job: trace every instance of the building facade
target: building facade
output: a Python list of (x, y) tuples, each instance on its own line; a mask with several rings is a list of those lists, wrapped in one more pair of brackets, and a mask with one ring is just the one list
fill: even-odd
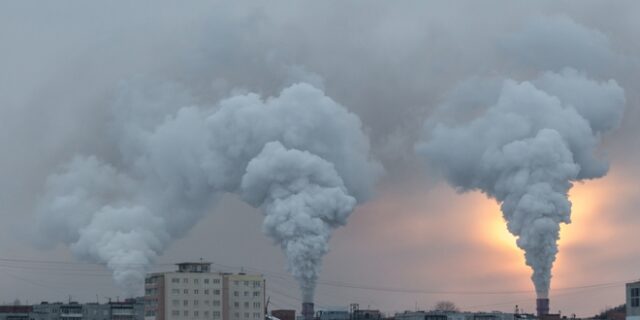
[(243, 273), (237, 274), (224, 274), (224, 287), (223, 292), (227, 294), (227, 298), (223, 312), (224, 317), (223, 320), (261, 320), (265, 318), (264, 310), (265, 298), (265, 294), (264, 290), (265, 284), (264, 278), (260, 275), (250, 275)]
[(296, 315), (296, 311), (292, 309), (279, 309), (275, 310), (272, 310), (270, 315), (280, 320), (295, 320)]
[(127, 299), (122, 302), (109, 302), (104, 304), (92, 303), (81, 304), (76, 302), (62, 303), (61, 302), (51, 303), (43, 302), (37, 305), (33, 305), (30, 318), (34, 320), (140, 320), (144, 318), (144, 301), (141, 297), (136, 299)]
[(35, 320), (84, 320), (84, 309), (83, 305), (76, 302), (63, 303), (59, 302), (53, 303), (41, 302), (43, 303), (37, 305), (33, 305), (32, 318)]
[(397, 320), (516, 320), (515, 314), (510, 313), (494, 312), (443, 312), (431, 311), (427, 312), (423, 311), (418, 311), (412, 312), (397, 313), (394, 318)]
[(12, 305), (7, 306), (0, 306), (0, 320), (31, 320), (30, 315), (32, 311), (32, 306)]
[(351, 315), (348, 310), (344, 309), (345, 310), (335, 309), (321, 310), (316, 312), (318, 320), (349, 320), (351, 319)]
[(640, 320), (640, 281), (635, 282), (626, 284), (626, 320)]
[(177, 270), (173, 272), (156, 273), (148, 275), (145, 280), (145, 319), (150, 320), (186, 319), (201, 320), (209, 319), (214, 320), (264, 320), (265, 281), (261, 275), (218, 273), (211, 272), (210, 263), (202, 262), (195, 263), (180, 263)]

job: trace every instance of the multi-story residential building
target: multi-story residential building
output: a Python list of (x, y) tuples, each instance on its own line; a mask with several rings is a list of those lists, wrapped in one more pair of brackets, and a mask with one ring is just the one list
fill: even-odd
[(30, 315), (32, 311), (32, 306), (14, 305), (9, 305), (7, 306), (0, 306), (0, 320), (30, 320)]
[(243, 273), (237, 274), (224, 274), (225, 284), (225, 293), (228, 293), (227, 306), (224, 311), (226, 317), (222, 320), (263, 320), (265, 316), (264, 312), (265, 294), (264, 290), (265, 284), (264, 278), (260, 275), (251, 275)]
[(640, 320), (640, 281), (635, 282), (626, 284), (626, 320)]
[(217, 273), (210, 272), (210, 263), (202, 262), (176, 264), (179, 269), (173, 272), (155, 273), (147, 276), (145, 282), (145, 319), (152, 320), (184, 319), (239, 320), (264, 320), (264, 301), (265, 297), (264, 284), (264, 278), (260, 275)]
[(128, 299), (123, 302), (110, 302), (105, 304), (89, 303), (83, 305), (84, 320), (103, 320), (107, 319), (112, 320), (140, 320), (144, 318), (144, 298), (138, 298), (136, 299)]
[(76, 302), (62, 303), (61, 302), (51, 303), (43, 302), (37, 305), (32, 305), (31, 319), (36, 320), (142, 320), (144, 315), (144, 301), (141, 297), (136, 299), (127, 299), (123, 302), (109, 302), (104, 304), (92, 303), (81, 304)]
[(37, 305), (33, 305), (32, 318), (35, 320), (80, 320), (84, 319), (84, 310), (83, 305), (76, 302), (62, 303), (60, 302), (52, 303), (43, 302)]

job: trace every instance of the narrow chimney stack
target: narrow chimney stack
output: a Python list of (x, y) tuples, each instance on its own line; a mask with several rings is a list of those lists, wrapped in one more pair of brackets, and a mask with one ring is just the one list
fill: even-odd
[(537, 312), (537, 316), (540, 318), (544, 316), (549, 314), (549, 299), (547, 298), (539, 298), (536, 300)]
[(310, 302), (303, 302), (302, 305), (302, 315), (304, 320), (313, 320), (314, 316), (314, 304)]

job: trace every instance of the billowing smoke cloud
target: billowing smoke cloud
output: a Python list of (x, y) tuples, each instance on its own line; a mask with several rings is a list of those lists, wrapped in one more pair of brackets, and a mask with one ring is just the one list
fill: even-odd
[(520, 31), (511, 35), (502, 41), (501, 45), (511, 58), (524, 65), (540, 70), (560, 70), (567, 67), (582, 70), (587, 70), (591, 73), (600, 75), (611, 73), (615, 68), (616, 62), (625, 61), (624, 57), (613, 52), (610, 47), (610, 42), (607, 36), (599, 30), (588, 28), (576, 22), (567, 16), (559, 15), (552, 16), (540, 16), (526, 21), (524, 28)]
[[(478, 190), (499, 201), (509, 231), (517, 237), (517, 244), (525, 253), (526, 262), (533, 270), (532, 279), (539, 297), (547, 297), (550, 285), (551, 269), (558, 250), (560, 223), (570, 223), (571, 204), (567, 195), (574, 181), (597, 178), (606, 174), (608, 167), (606, 162), (598, 158), (598, 145), (603, 134), (617, 126), (621, 119), (625, 101), (623, 89), (613, 80), (598, 82), (572, 69), (567, 69), (560, 73), (546, 72), (532, 82), (518, 82), (509, 79), (504, 81), (498, 92), (481, 95), (480, 101), (487, 101), (487, 97), (497, 97), (479, 115), (469, 120), (446, 124), (434, 121), (428, 126), (430, 138), (417, 146), (417, 151), (428, 159), (429, 163), (443, 172), (447, 180), (461, 192)], [(493, 86), (484, 86), (488, 91)]]
[[(57, 173), (50, 176), (38, 212), (38, 229), (43, 241), (53, 244), (61, 242), (69, 245), (75, 255), (81, 259), (103, 263), (112, 269), (116, 283), (131, 295), (141, 291), (144, 275), (150, 265), (175, 238), (182, 236), (199, 220), (223, 193), (235, 193), (265, 213), (264, 230), (285, 252), (290, 270), (299, 281), (305, 299), (312, 299), (321, 259), (328, 250), (328, 242), (333, 230), (344, 224), (358, 202), (365, 200), (382, 168), (369, 158), (369, 143), (359, 119), (311, 85), (300, 83), (283, 90), (279, 96), (264, 100), (253, 93), (229, 97), (210, 107), (192, 106), (176, 108), (173, 104), (191, 102), (187, 91), (175, 85), (163, 85), (160, 90), (138, 90), (126, 87), (113, 109), (112, 138), (119, 155), (116, 159), (99, 159), (95, 156), (77, 156)], [(151, 98), (139, 98), (152, 92)]]
[(507, 54), (526, 68), (553, 70), (540, 72), (534, 80), (520, 82), (510, 79), (476, 77), (462, 82), (425, 126), (429, 135), (427, 140), (417, 145), (416, 151), (425, 157), (432, 166), (442, 171), (448, 182), (462, 192), (478, 190), (499, 202), (509, 231), (517, 237), (517, 245), (524, 250), (526, 263), (533, 269), (532, 278), (539, 298), (548, 298), (552, 267), (558, 251), (560, 223), (570, 223), (571, 207), (568, 194), (573, 182), (602, 177), (608, 172), (608, 163), (601, 159), (598, 147), (604, 134), (620, 125), (625, 103), (625, 93), (615, 80), (600, 81), (587, 77), (586, 71), (602, 75), (617, 55), (611, 51), (607, 37), (598, 30), (589, 29), (564, 16), (537, 18), (525, 23), (524, 29), (507, 37), (501, 45)]
[(322, 256), (328, 252), (328, 241), (334, 229), (344, 224), (356, 205), (356, 199), (349, 194), (342, 180), (331, 163), (308, 152), (294, 149), (288, 150), (278, 142), (270, 142), (264, 148), (261, 153), (250, 162), (242, 181), (242, 194), (244, 199), (251, 204), (262, 207), (266, 215), (264, 226), (265, 232), (279, 244), (287, 255), (289, 269), (300, 283), (304, 301), (312, 302), (317, 275)]

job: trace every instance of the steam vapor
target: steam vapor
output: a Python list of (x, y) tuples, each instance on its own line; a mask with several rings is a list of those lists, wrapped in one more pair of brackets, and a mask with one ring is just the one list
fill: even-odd
[(560, 223), (570, 223), (571, 208), (568, 193), (574, 182), (602, 177), (608, 172), (608, 163), (599, 156), (598, 148), (603, 135), (619, 126), (625, 106), (625, 93), (615, 80), (599, 81), (587, 76), (583, 70), (601, 74), (620, 57), (610, 50), (608, 40), (603, 33), (583, 26), (564, 16), (538, 17), (524, 24), (524, 29), (511, 35), (502, 44), (507, 54), (526, 68), (543, 69), (534, 80), (520, 82), (510, 79), (490, 79), (474, 78), (462, 83), (442, 106), (436, 116), (426, 122), (429, 138), (416, 146), (417, 152), (425, 157), (432, 166), (442, 171), (448, 182), (462, 192), (478, 190), (499, 202), (508, 229), (517, 239), (517, 244), (525, 253), (525, 261), (533, 270), (532, 279), (539, 299), (548, 299), (552, 267), (558, 251)]
[(607, 163), (597, 157), (597, 148), (602, 135), (618, 125), (624, 108), (624, 92), (614, 80), (598, 82), (573, 69), (566, 69), (560, 73), (546, 72), (533, 81), (518, 82), (506, 79), (495, 95), (488, 94), (481, 97), (496, 96), (497, 100), (477, 117), (461, 123), (431, 122), (428, 126), (430, 138), (417, 146), (417, 151), (428, 159), (429, 163), (442, 171), (449, 183), (462, 192), (478, 190), (499, 201), (509, 231), (517, 237), (517, 245), (524, 250), (526, 262), (533, 270), (532, 279), (539, 297), (548, 297), (552, 266), (558, 251), (557, 243), (561, 223), (570, 223), (571, 204), (567, 196), (573, 182), (605, 176), (608, 169)]
[(210, 107), (191, 106), (172, 109), (172, 104), (189, 102), (188, 93), (176, 86), (165, 87), (161, 96), (138, 98), (145, 93), (133, 88), (126, 88), (113, 109), (112, 138), (120, 154), (109, 162), (92, 155), (75, 157), (49, 178), (38, 209), (38, 230), (43, 242), (53, 245), (60, 242), (69, 245), (75, 257), (104, 264), (112, 270), (115, 282), (131, 296), (141, 291), (145, 273), (153, 262), (173, 240), (182, 236), (199, 220), (223, 193), (236, 193), (253, 206), (261, 208), (265, 215), (264, 230), (286, 253), (289, 270), (299, 282), (305, 301), (311, 301), (322, 257), (328, 252), (328, 242), (334, 229), (344, 224), (358, 202), (366, 200), (382, 167), (369, 157), (369, 143), (359, 119), (311, 85), (301, 82), (283, 90), (279, 96), (264, 100), (253, 93), (229, 97)]

